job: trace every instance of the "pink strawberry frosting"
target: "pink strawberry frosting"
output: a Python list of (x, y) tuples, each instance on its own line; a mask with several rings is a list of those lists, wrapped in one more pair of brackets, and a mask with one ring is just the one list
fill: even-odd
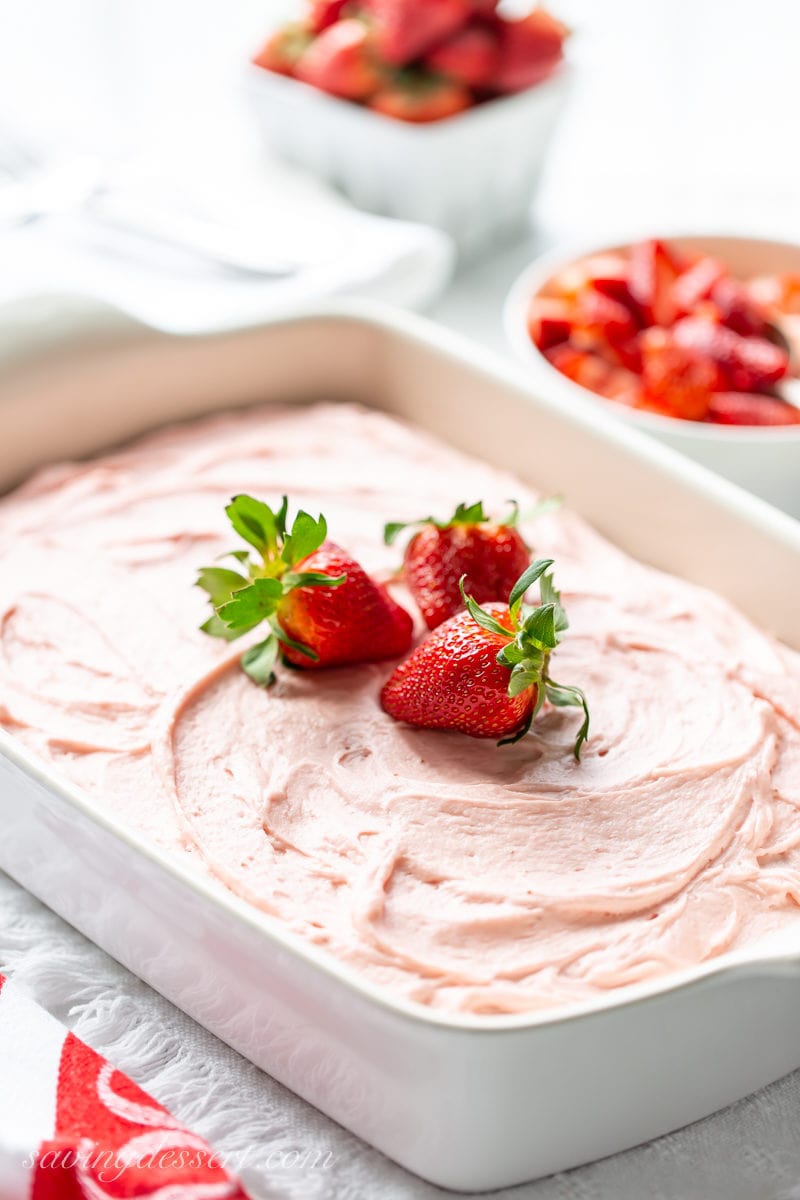
[(444, 1010), (503, 1013), (565, 1006), (774, 938), (800, 938), (800, 658), (760, 632), (719, 597), (630, 560), (566, 509), (542, 516), (523, 530), (536, 553), (553, 557), (573, 628), (552, 662), (555, 677), (584, 687), (592, 708), (592, 736), (579, 764), (571, 754), (579, 713), (546, 709), (528, 738), (511, 747), (397, 725), (379, 708), (378, 695), (391, 663), (313, 673), (284, 670), (273, 690), (258, 690), (236, 666), (241, 648), (207, 638), (197, 628), (207, 614), (203, 594), (192, 586), (196, 569), (235, 544), (222, 508), (233, 492), (245, 491), (326, 512), (331, 533), (376, 575), (390, 578), (400, 553), (381, 544), (383, 521), (452, 511), (456, 501), (480, 499), (499, 515), (514, 494), (524, 505), (535, 498), (512, 479), (382, 415), (332, 404), (308, 410), (257, 410), (173, 428), (98, 461), (50, 468), (0, 503), (0, 723), (123, 825), (133, 828), (392, 993)]

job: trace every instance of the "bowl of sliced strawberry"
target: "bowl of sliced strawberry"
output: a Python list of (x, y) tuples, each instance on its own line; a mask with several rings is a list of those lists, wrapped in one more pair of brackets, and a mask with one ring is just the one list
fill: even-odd
[(248, 89), (256, 116), (273, 151), (338, 186), (357, 206), (380, 214), (435, 225), (451, 234), (462, 251), (478, 251), (527, 220), (535, 184), (568, 90), (569, 73), (563, 53), (569, 30), (542, 5), (512, 19), (498, 12), (498, 0), (308, 0), (302, 17), (273, 31), (250, 64)]
[(676, 236), (545, 256), (526, 269), (511, 288), (505, 307), (505, 329), (511, 346), (532, 376), (566, 405), (590, 399), (761, 496), (800, 517), (800, 245), (736, 236)]

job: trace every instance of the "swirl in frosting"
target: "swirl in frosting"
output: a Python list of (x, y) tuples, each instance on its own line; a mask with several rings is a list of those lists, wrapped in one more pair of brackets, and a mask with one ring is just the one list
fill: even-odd
[(205, 598), (191, 586), (197, 566), (229, 547), (224, 505), (234, 492), (280, 497), (327, 515), (331, 535), (379, 578), (391, 580), (399, 555), (380, 541), (383, 522), (452, 510), (456, 501), (479, 499), (501, 513), (512, 494), (525, 506), (537, 498), (513, 479), (381, 414), (340, 404), (306, 409), (258, 409), (171, 428), (99, 461), (50, 468), (0, 503), (0, 723), (119, 822), (148, 838), (396, 995), (443, 1010), (506, 1014), (568, 1005), (780, 936), (800, 933), (800, 658), (757, 629), (720, 597), (631, 560), (567, 510), (546, 513), (523, 529), (537, 555), (555, 558), (572, 630), (556, 654), (558, 672), (586, 690), (592, 708), (592, 736), (578, 764), (572, 754), (578, 712), (545, 709), (530, 736), (512, 746), (401, 726), (382, 713), (377, 697), (393, 663), (309, 673), (283, 669), (274, 688), (260, 691), (240, 671), (236, 651), (200, 634)]

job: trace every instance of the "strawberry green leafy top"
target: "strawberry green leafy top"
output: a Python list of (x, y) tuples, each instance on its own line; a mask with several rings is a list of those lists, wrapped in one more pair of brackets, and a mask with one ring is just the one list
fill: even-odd
[[(559, 684), (549, 674), (550, 658), (568, 627), (568, 620), (549, 568), (553, 566), (552, 558), (534, 561), (517, 581), (509, 597), (509, 607), (512, 629), (508, 629), (464, 592), (464, 576), (461, 581), (462, 594), (469, 613), (479, 626), (506, 639), (506, 643), (498, 652), (496, 661), (509, 669), (508, 695), (513, 697), (532, 687), (538, 689), (535, 703), (524, 725), (512, 737), (504, 739), (499, 745), (514, 743), (525, 735), (546, 699), (556, 707), (579, 707), (583, 709), (584, 719), (578, 731), (574, 747), (575, 758), (579, 760), (581, 747), (588, 738), (590, 719), (587, 699), (582, 690), (576, 686)], [(538, 579), (540, 588), (540, 605), (533, 607), (523, 606), (524, 595)]]
[(460, 502), (451, 517), (443, 522), (432, 515), (409, 522), (387, 522), (384, 527), (384, 541), (386, 545), (392, 545), (403, 530), (431, 525), (440, 530), (450, 529), (455, 526), (496, 525), (501, 528), (516, 529), (521, 519), (530, 520), (560, 506), (562, 502), (561, 497), (550, 497), (536, 503), (529, 511), (521, 515), (518, 500), (508, 500), (511, 510), (505, 519), (494, 521), (485, 511), (481, 500), (471, 504)]
[(322, 515), (315, 519), (303, 510), (298, 511), (289, 531), (287, 524), (288, 499), (283, 495), (281, 506), (275, 511), (262, 501), (245, 494), (234, 496), (225, 510), (233, 528), (252, 549), (234, 550), (220, 556), (233, 558), (240, 569), (217, 566), (206, 567), (199, 570), (197, 585), (207, 593), (214, 612), (200, 628), (209, 635), (234, 641), (266, 621), (270, 631), (266, 638), (246, 651), (242, 658), (243, 670), (260, 685), (271, 684), (280, 643), (312, 660), (318, 659), (313, 650), (290, 637), (280, 625), (277, 614), (279, 603), (296, 587), (339, 587), (347, 579), (344, 574), (335, 577), (314, 571), (301, 572), (294, 569), (319, 548), (327, 537), (327, 523)]

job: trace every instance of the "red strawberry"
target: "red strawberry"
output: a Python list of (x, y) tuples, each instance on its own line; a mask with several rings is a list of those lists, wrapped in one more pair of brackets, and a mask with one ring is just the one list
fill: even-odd
[(531, 339), (540, 350), (544, 351), (568, 339), (572, 330), (572, 324), (574, 317), (574, 305), (565, 299), (535, 295), (530, 300), (528, 311), (528, 332)]
[(740, 392), (718, 392), (711, 397), (708, 416), (708, 420), (716, 424), (747, 426), (800, 426), (800, 410), (775, 396)]
[(585, 260), (586, 286), (612, 299), (624, 303), (630, 308), (632, 304), (628, 281), (628, 262), (622, 255), (607, 254), (594, 256)]
[(641, 341), (639, 334), (628, 339), (621, 339), (615, 342), (613, 346), (608, 348), (613, 354), (619, 365), (629, 371), (640, 375), (643, 368)]
[(242, 655), (242, 668), (259, 684), (271, 684), (279, 647), (283, 647), (284, 659), (300, 667), (317, 668), (396, 657), (409, 649), (412, 635), (412, 617), (342, 549), (326, 540), (327, 525), (322, 515), (316, 520), (301, 510), (288, 531), (286, 522), (288, 505), (286, 496), (277, 511), (248, 495), (236, 495), (225, 510), (236, 532), (257, 551), (259, 558), (253, 562), (250, 551), (232, 552), (239, 570), (217, 566), (201, 569), (196, 583), (208, 593), (214, 612), (201, 629), (208, 634), (234, 641), (265, 622), (269, 631), (264, 639)]
[(406, 81), (400, 78), (376, 93), (368, 102), (369, 108), (387, 117), (414, 123), (424, 123), (445, 119), (459, 114), (472, 106), (473, 98), (470, 91), (457, 82), (433, 76), (416, 75)]
[(731, 329), (697, 317), (686, 317), (675, 323), (673, 333), (677, 344), (704, 356), (717, 365), (725, 381), (715, 390), (731, 390), (747, 392), (756, 392), (770, 386), (785, 376), (789, 365), (788, 355), (784, 349), (762, 338), (754, 337), (742, 337)]
[(672, 292), (677, 314), (684, 315), (691, 313), (698, 303), (709, 298), (714, 285), (727, 274), (727, 269), (723, 263), (710, 256), (702, 256), (680, 273), (673, 286)]
[[(515, 503), (511, 517), (504, 523), (491, 522), (484, 513), (482, 502), (469, 506), (460, 503), (449, 522), (439, 523), (430, 517), (419, 523), (423, 526), (411, 539), (404, 554), (404, 577), (429, 629), (433, 629), (462, 609), (463, 603), (460, 581), (464, 577), (466, 587), (478, 603), (507, 600), (515, 582), (530, 560), (529, 550), (516, 527), (517, 507)], [(385, 527), (384, 538), (390, 545), (406, 525), (402, 523), (390, 523)]]
[(479, 89), (488, 85), (496, 69), (499, 56), (499, 40), (496, 32), (488, 27), (470, 26), (459, 31), (429, 53), (425, 61), (430, 69), (457, 81), (468, 87)]
[(497, 661), (497, 654), (509, 644), (512, 628), (508, 605), (492, 602), (485, 610), (505, 629), (502, 634), (481, 628), (466, 609), (450, 618), (422, 642), (409, 659), (398, 667), (384, 687), (381, 696), (382, 707), (395, 719), (425, 728), (452, 729), (477, 737), (501, 738), (516, 733), (530, 717), (538, 695), (537, 685), (513, 697), (508, 695), (509, 669)]
[(391, 596), (385, 587), (375, 582), (351, 556), (334, 543), (326, 541), (318, 550), (296, 565), (299, 573), (317, 573), (334, 578), (344, 575), (346, 580), (340, 587), (294, 587), (278, 605), (277, 614), (281, 627), (289, 637), (314, 651), (319, 658), (314, 662), (288, 645), (284, 651), (284, 658), (298, 666), (313, 668), (379, 660), (398, 656), (409, 650), (412, 634), (412, 618)]
[(386, 62), (395, 66), (403, 66), (422, 56), (435, 45), (447, 38), (466, 23), (470, 15), (470, 5), (468, 0), (415, 0), (369, 0), (368, 6), (373, 18), (373, 26), (379, 53)]
[[(501, 744), (518, 740), (526, 733), (546, 698), (556, 706), (582, 706), (585, 715), (573, 749), (577, 758), (588, 734), (589, 718), (586, 699), (579, 689), (556, 684), (549, 675), (550, 656), (567, 628), (567, 620), (550, 575), (546, 573), (553, 560), (541, 560), (531, 565), (517, 581), (507, 604), (494, 602), (484, 609), (466, 595), (466, 611), (459, 612), (435, 629), (391, 676), (381, 692), (381, 707), (396, 720), (429, 729), (454, 730), (474, 737), (502, 739)], [(524, 594), (537, 579), (541, 580), (541, 605), (530, 610), (521, 608)]]
[(655, 239), (635, 244), (631, 249), (628, 276), (630, 293), (639, 310), (643, 322), (647, 325), (670, 326), (676, 317), (676, 305), (674, 297), (674, 286), (680, 273), (680, 266), (665, 244)]
[(608, 382), (610, 374), (613, 369), (605, 359), (593, 351), (578, 348), (569, 341), (555, 346), (545, 352), (545, 355), (554, 367), (569, 379), (587, 389), (601, 394)]
[(570, 264), (559, 271), (549, 282), (548, 289), (551, 293), (567, 298), (575, 298), (589, 286), (613, 299), (629, 303), (630, 297), (628, 286), (628, 260), (621, 255), (610, 253), (594, 255)]
[(597, 391), (607, 398), (630, 407), (639, 407), (642, 394), (641, 381), (636, 374), (624, 367), (619, 366), (610, 369), (605, 379), (598, 384)]
[(630, 309), (622, 302), (614, 299), (591, 287), (586, 287), (579, 297), (576, 324), (594, 333), (600, 340), (612, 343), (627, 342), (637, 334), (639, 328)]
[(382, 81), (380, 72), (371, 51), (369, 31), (364, 23), (355, 19), (344, 19), (330, 26), (318, 35), (296, 63), (295, 73), (297, 78), (330, 94), (352, 100), (365, 100), (379, 90)]
[[(584, 332), (579, 330), (569, 342), (559, 344), (545, 351), (545, 355), (554, 367), (574, 382), (591, 391), (629, 406), (638, 406), (641, 390), (640, 381), (637, 375), (640, 358), (633, 369), (627, 364), (634, 356), (627, 343), (621, 343), (619, 349), (609, 343), (598, 340), (593, 349), (585, 348), (578, 344)], [(634, 349), (638, 345), (634, 339)]]
[(729, 277), (723, 277), (716, 282), (711, 290), (710, 297), (720, 316), (722, 323), (740, 335), (746, 337), (767, 337), (770, 331), (768, 323), (762, 310), (744, 285)]
[(702, 421), (707, 416), (712, 393), (721, 383), (718, 367), (708, 358), (691, 347), (681, 345), (675, 335), (675, 330), (654, 326), (643, 333), (640, 340), (643, 360), (642, 376), (646, 397), (657, 404), (659, 410), (671, 416), (687, 420)]
[(312, 42), (312, 36), (307, 27), (299, 23), (295, 23), (278, 30), (271, 35), (253, 60), (254, 64), (264, 69), (289, 76), (293, 75), (297, 62)]
[(563, 44), (568, 34), (567, 28), (542, 8), (536, 8), (533, 12), (518, 20), (498, 22), (500, 41), (500, 54), (498, 67), (493, 82), (494, 89), (503, 92), (514, 92), (523, 90), (538, 83), (551, 73), (563, 58)]
[(313, 32), (317, 34), (332, 25), (342, 17), (343, 11), (347, 7), (348, 0), (310, 0), (310, 7), (308, 19), (309, 25)]

